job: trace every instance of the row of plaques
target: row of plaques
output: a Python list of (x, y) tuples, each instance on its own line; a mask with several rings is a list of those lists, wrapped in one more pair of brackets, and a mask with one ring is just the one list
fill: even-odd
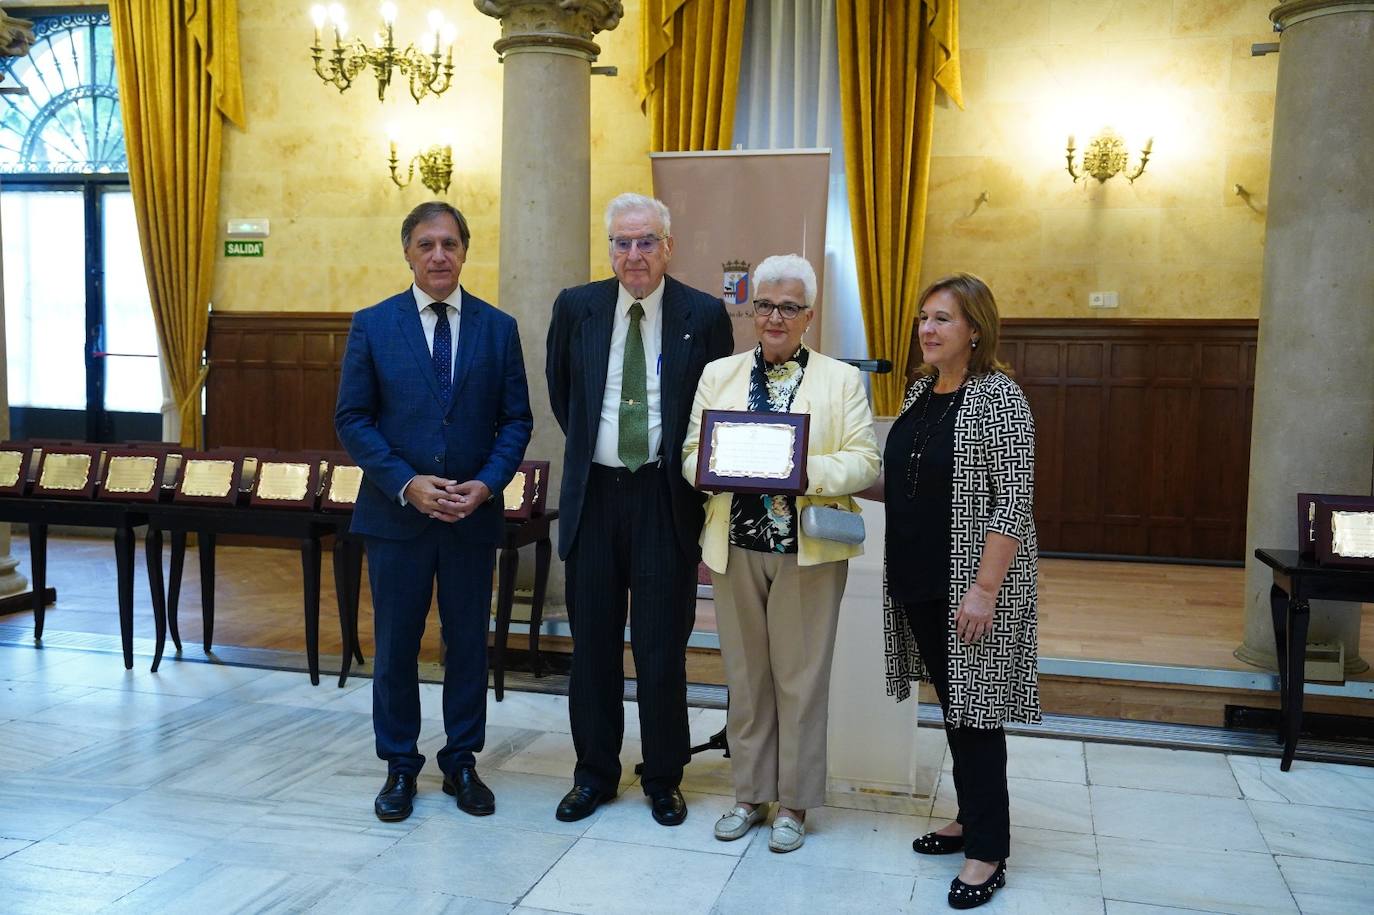
[(1374, 568), (1374, 496), (1298, 493), (1297, 499), (1299, 558), (1338, 568)]
[[(22, 442), (0, 444), (0, 495), (141, 502), (161, 501), (230, 507), (246, 503), (253, 506), (313, 510), (352, 511), (363, 481), (363, 469), (334, 455), (273, 453), (255, 456), (236, 451), (178, 452), (165, 448), (127, 448)], [(549, 462), (524, 462), (503, 495), (506, 517), (527, 518), (543, 513)]]

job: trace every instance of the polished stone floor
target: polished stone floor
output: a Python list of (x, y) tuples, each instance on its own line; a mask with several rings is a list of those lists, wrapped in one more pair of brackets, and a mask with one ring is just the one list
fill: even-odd
[[(958, 859), (916, 857), (909, 842), (953, 811), (947, 771), (927, 818), (831, 808), (812, 811), (806, 846), (789, 856), (770, 854), (762, 832), (733, 844), (714, 841), (710, 826), (729, 803), (728, 759), (699, 757), (687, 770), (689, 819), (675, 830), (656, 826), (630, 776), (620, 798), (578, 824), (558, 823), (551, 814), (569, 783), (572, 754), (563, 697), (513, 692), (489, 707), (488, 745), (478, 765), (499, 799), (497, 815), (476, 820), (457, 811), (430, 762), (413, 817), (398, 825), (377, 822), (370, 803), (386, 769), (372, 754), (369, 680), (311, 687), (305, 674), (167, 660), (159, 674), (123, 670), (116, 654), (0, 646), (0, 912), (396, 912), (529, 913), (940, 912)], [(1374, 912), (1374, 769), (1299, 761), (1282, 774), (1275, 760), (1013, 736), (1010, 741), (1013, 846), (1007, 887), (984, 912), (1134, 915), (1184, 911), (1350, 913)], [(438, 686), (424, 686), (424, 750), (431, 758), (441, 740)], [(693, 710), (693, 736), (705, 737), (720, 728), (723, 712)], [(626, 772), (638, 751), (634, 707), (627, 706)]]

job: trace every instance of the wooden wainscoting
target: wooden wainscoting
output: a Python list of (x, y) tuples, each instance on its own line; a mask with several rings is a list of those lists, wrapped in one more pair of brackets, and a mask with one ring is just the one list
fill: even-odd
[(1005, 321), (1000, 349), (1030, 401), (1037, 425), (1036, 520), (1041, 549), (1082, 553), (1235, 560), (1243, 559), (1257, 331), (1255, 320), (1091, 320), (1023, 319)]
[(336, 450), (340, 448), (333, 426), (333, 415), (351, 313), (250, 312), (211, 312), (207, 345), (209, 372), (207, 383), (206, 440), (209, 447), (267, 447), (285, 450)]

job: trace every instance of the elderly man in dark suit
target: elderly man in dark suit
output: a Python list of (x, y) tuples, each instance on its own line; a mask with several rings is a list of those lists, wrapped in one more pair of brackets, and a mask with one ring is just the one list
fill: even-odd
[(459, 278), (471, 237), (463, 214), (445, 202), (435, 201), (419, 205), (401, 224), (402, 251), (415, 279), (411, 288), (354, 315), (344, 358), (335, 417), (337, 435), (365, 474), (350, 529), (365, 536), (375, 627), (373, 716), (377, 755), (388, 762), (388, 777), (373, 806), (379, 819), (396, 822), (410, 816), (417, 778), (426, 758), (416, 748), (421, 726), (417, 658), (436, 579), (440, 623), (446, 644), (443, 707), (446, 744), (438, 754), (444, 789), (464, 812), (479, 816), (495, 812), (495, 797), (477, 775), (474, 756), (484, 746), (487, 673), (487, 639), (495, 550), (503, 530), (502, 504), (495, 499), (513, 477), (530, 439), (532, 423), (523, 358), (515, 320), (460, 288)]
[(609, 203), (606, 218), (613, 278), (562, 291), (555, 302), (547, 344), (546, 373), (553, 411), (566, 436), (560, 505), (559, 555), (567, 562), (567, 591), (574, 642), (569, 704), (577, 760), (573, 786), (556, 809), (558, 820), (579, 821), (616, 794), (621, 772), (619, 757), (623, 735), (623, 634), (628, 610), (637, 683), (644, 765), (642, 784), (656, 822), (670, 827), (685, 820), (686, 806), (678, 786), (690, 752), (685, 685), (685, 648), (694, 620), (698, 540), (703, 520), (702, 498), (681, 476), (682, 444), (697, 383), (705, 364), (732, 352), (732, 326), (721, 301), (664, 275), (672, 253), (669, 211), (659, 200), (625, 193)]

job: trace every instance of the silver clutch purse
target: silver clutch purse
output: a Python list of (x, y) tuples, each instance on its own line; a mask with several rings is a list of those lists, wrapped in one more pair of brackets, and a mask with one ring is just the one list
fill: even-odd
[(809, 505), (802, 510), (800, 518), (802, 531), (809, 537), (854, 545), (863, 543), (865, 536), (865, 526), (860, 514), (832, 507)]

